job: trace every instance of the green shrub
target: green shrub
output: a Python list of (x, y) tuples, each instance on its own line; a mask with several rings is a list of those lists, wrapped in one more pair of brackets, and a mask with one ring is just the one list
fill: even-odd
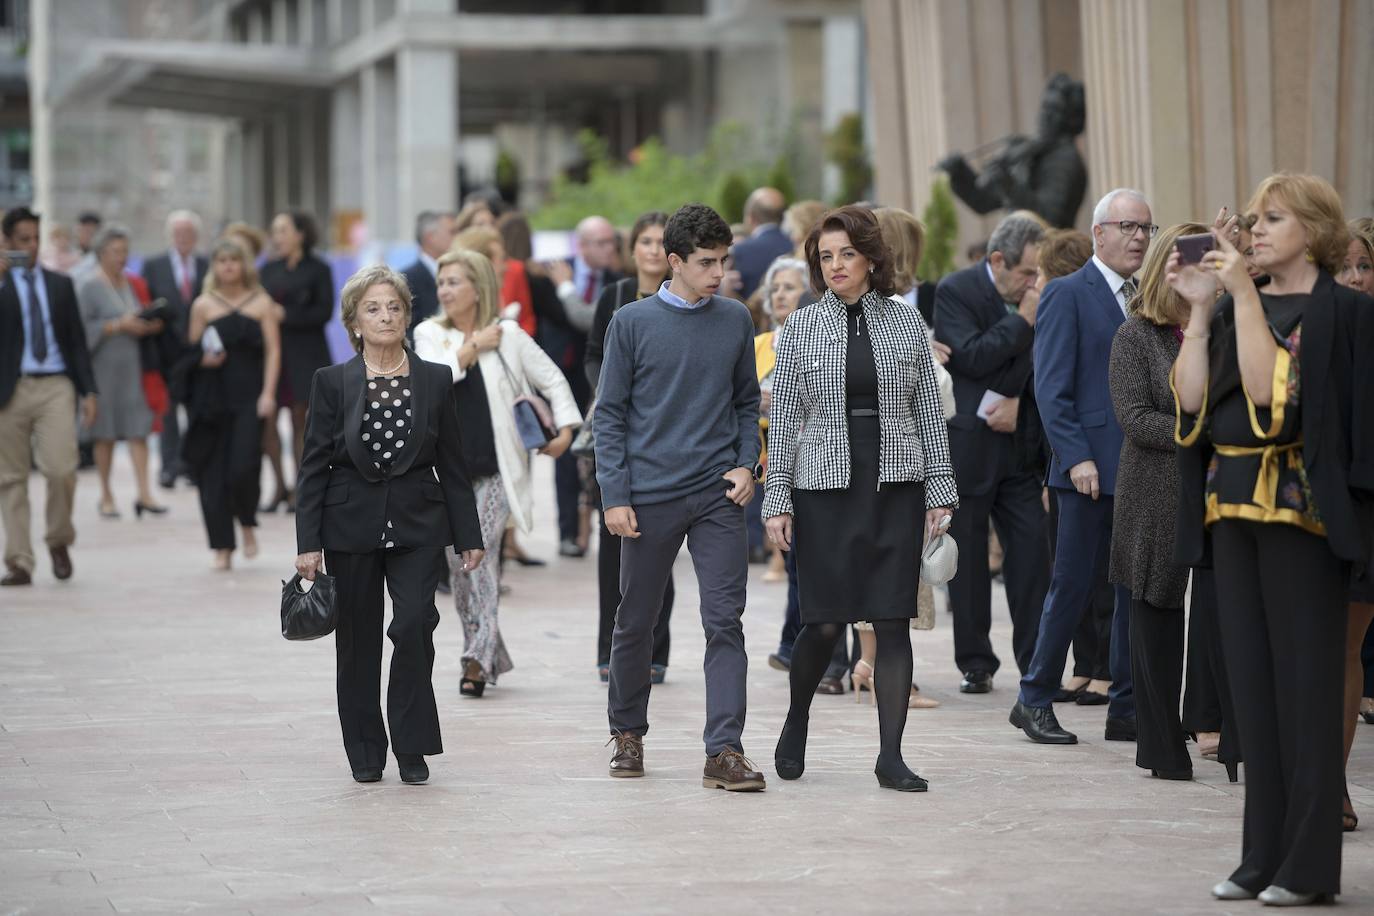
[(834, 202), (837, 206), (865, 199), (872, 182), (872, 169), (865, 149), (862, 116), (855, 112), (844, 116), (826, 138), (827, 159), (840, 170), (840, 187)]
[(954, 251), (959, 232), (957, 212), (947, 176), (942, 174), (932, 183), (930, 201), (921, 215), (926, 231), (925, 245), (917, 275), (922, 282), (935, 282), (955, 269)]

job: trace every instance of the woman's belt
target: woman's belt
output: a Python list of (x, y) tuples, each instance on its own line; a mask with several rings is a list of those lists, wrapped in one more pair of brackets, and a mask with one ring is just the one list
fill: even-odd
[(1246, 447), (1215, 444), (1213, 449), (1221, 457), (1245, 457), (1260, 456), (1260, 466), (1251, 500), (1257, 505), (1269, 511), (1276, 510), (1276, 499), (1279, 477), (1279, 465), (1280, 455), (1287, 453), (1290, 467), (1297, 467), (1298, 453), (1302, 446), (1302, 440), (1293, 442), (1256, 447)]
[(847, 411), (849, 417), (879, 417), (880, 413), (878, 409), (868, 408), (849, 408)]

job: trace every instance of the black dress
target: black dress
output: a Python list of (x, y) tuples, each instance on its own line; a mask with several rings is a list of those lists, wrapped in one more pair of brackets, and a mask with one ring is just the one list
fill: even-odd
[(795, 559), (798, 572), (800, 615), (803, 624), (905, 619), (915, 617), (925, 513), (924, 484), (917, 482), (879, 484), (881, 432), (878, 410), (878, 375), (861, 303), (848, 307), (846, 369), (846, 392), (851, 459), (850, 485), (847, 489), (793, 490)]
[(259, 499), (261, 423), (257, 414), (257, 401), (263, 389), (264, 343), (260, 322), (236, 310), (211, 322), (224, 346), (226, 360), (216, 369), (199, 367), (200, 346), (187, 356), (198, 361), (192, 372), (186, 404), (190, 421), (182, 444), (182, 458), (198, 485), (202, 512), (212, 550), (235, 548), (234, 519), (247, 528), (256, 526), (256, 509)]
[(261, 283), (273, 300), (284, 308), (285, 314), (281, 324), (281, 369), (277, 400), (281, 406), (291, 406), (298, 400), (303, 402), (308, 398), (314, 373), (319, 368), (331, 365), (332, 361), (324, 331), (334, 312), (334, 288), (331, 270), (326, 262), (312, 255), (306, 255), (292, 270), (285, 260), (270, 261), (261, 268)]

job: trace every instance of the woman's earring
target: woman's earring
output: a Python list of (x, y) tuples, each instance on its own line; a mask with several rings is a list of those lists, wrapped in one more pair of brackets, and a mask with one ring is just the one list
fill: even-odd
[(1310, 249), (1305, 252), (1305, 258), (1308, 263), (1314, 263), (1315, 259)]
[(360, 338), (361, 338), (361, 334), (360, 330), (355, 330), (355, 337)]

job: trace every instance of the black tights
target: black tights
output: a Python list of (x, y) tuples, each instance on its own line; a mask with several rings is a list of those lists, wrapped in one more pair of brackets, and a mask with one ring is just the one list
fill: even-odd
[[(878, 763), (884, 772), (894, 777), (911, 773), (903, 761), (901, 743), (907, 718), (913, 670), (913, 659), (909, 634), (909, 620), (899, 619), (873, 622), (877, 645), (875, 662), (874, 685), (879, 720), (880, 752)], [(804, 760), (810, 706), (817, 687), (829, 664), (837, 641), (842, 638), (847, 624), (824, 623), (803, 625), (794, 645), (789, 677), (791, 696), (788, 716), (778, 743), (777, 756), (799, 762)]]

